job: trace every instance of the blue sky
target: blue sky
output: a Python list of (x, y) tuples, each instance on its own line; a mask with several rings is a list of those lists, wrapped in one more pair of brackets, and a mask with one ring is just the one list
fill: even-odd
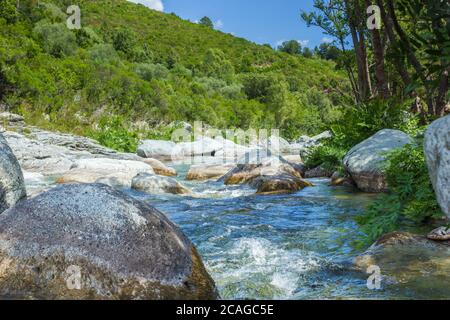
[(303, 46), (307, 45), (312, 48), (323, 42), (329, 41), (329, 37), (325, 36), (319, 28), (313, 27), (308, 28), (300, 17), (301, 10), (312, 11), (313, 0), (196, 0), (129, 0), (133, 2), (139, 2), (151, 8), (168, 13), (173, 12), (182, 18), (196, 22), (204, 16), (208, 16), (216, 24), (216, 29), (242, 37), (261, 44), (268, 43), (275, 47), (283, 41), (288, 40), (298, 40)]

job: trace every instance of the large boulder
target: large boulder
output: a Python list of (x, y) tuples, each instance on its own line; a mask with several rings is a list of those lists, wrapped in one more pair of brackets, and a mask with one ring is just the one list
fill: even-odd
[(431, 180), (439, 203), (444, 213), (450, 218), (450, 115), (434, 121), (428, 128), (425, 135), (424, 151), (428, 167)]
[(30, 137), (44, 144), (49, 145), (64, 147), (70, 150), (75, 151), (87, 152), (92, 154), (99, 155), (104, 156), (102, 157), (121, 158), (127, 160), (134, 160), (138, 157), (136, 155), (126, 154), (120, 154), (113, 150), (100, 145), (98, 142), (92, 139), (85, 137), (70, 134), (55, 132), (51, 132), (43, 130), (38, 129), (34, 129), (30, 135)]
[(201, 137), (197, 140), (192, 142), (188, 142), (178, 143), (175, 148), (173, 155), (179, 158), (201, 156), (212, 156), (214, 157), (216, 153), (224, 148), (224, 142), (207, 137)]
[(269, 194), (293, 192), (298, 191), (311, 184), (301, 179), (303, 167), (301, 165), (297, 165), (290, 163), (280, 156), (272, 155), (270, 151), (266, 152), (261, 152), (258, 150), (249, 153), (244, 156), (232, 170), (219, 179), (227, 185), (248, 184), (252, 187), (256, 188), (258, 194)]
[(132, 179), (131, 187), (136, 190), (150, 194), (159, 194), (163, 193), (180, 194), (186, 194), (190, 193), (190, 190), (183, 186), (176, 180), (172, 178), (145, 173), (140, 173)]
[(360, 190), (367, 192), (383, 192), (387, 191), (388, 187), (383, 170), (383, 165), (385, 162), (386, 154), (396, 149), (401, 148), (412, 141), (411, 137), (399, 130), (383, 129), (371, 137), (352, 148), (343, 159), (343, 163), (346, 170), (351, 176)]
[(26, 192), (23, 174), (16, 158), (3, 136), (0, 133), (0, 213), (16, 204), (20, 200), (26, 197)]
[(236, 166), (234, 164), (206, 164), (202, 165), (195, 165), (191, 166), (186, 177), (187, 180), (200, 180), (198, 181), (206, 180), (217, 179), (223, 176)]
[(213, 299), (218, 298), (213, 280), (207, 273), (195, 248), (185, 235), (158, 210), (121, 192), (102, 184), (61, 185), (32, 199), (23, 201), (0, 215), (0, 296), (15, 299)]
[(131, 187), (131, 184), (133, 177), (140, 173), (145, 173), (154, 174), (154, 171), (151, 166), (143, 162), (127, 160), (118, 160), (106, 158), (94, 158), (90, 159), (81, 159), (75, 160), (70, 170), (57, 178), (57, 183), (102, 183), (117, 187)]
[(5, 132), (4, 136), (17, 158), (22, 168), (28, 171), (44, 173), (48, 175), (59, 174), (63, 173), (69, 170), (73, 164), (73, 153), (65, 147), (44, 144), (44, 143), (14, 132)]
[(276, 176), (282, 174), (286, 174), (300, 178), (301, 178), (301, 173), (291, 164), (279, 156), (269, 156), (262, 159), (260, 163), (255, 163), (251, 162), (247, 164), (243, 164), (239, 163), (231, 170), (225, 175), (220, 179), (227, 185), (233, 185), (249, 183), (253, 179), (262, 175), (269, 176)]
[(138, 147), (137, 152), (138, 155), (144, 158), (154, 158), (158, 159), (167, 160), (171, 159), (176, 145), (175, 143), (170, 141), (154, 140), (143, 140)]

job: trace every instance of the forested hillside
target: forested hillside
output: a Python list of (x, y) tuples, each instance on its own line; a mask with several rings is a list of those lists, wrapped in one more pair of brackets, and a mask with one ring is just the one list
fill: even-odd
[[(183, 20), (173, 14), (165, 14), (122, 0), (78, 1), (81, 11), (81, 30), (69, 30), (66, 26), (68, 1), (58, 0), (20, 2), (19, 11), (15, 7), (16, 1), (0, 0), (5, 9), (0, 12), (0, 53), (1, 99), (13, 110), (22, 114), (31, 122), (44, 127), (94, 136), (105, 133), (107, 127), (132, 131), (132, 124), (146, 122), (153, 130), (156, 126), (162, 129), (146, 131), (147, 135), (153, 136), (164, 133), (163, 125), (177, 120), (188, 121), (200, 120), (220, 128), (279, 127), (286, 138), (295, 138), (302, 134), (312, 134), (324, 129), (340, 117), (342, 109), (350, 102), (351, 89), (344, 73), (335, 70), (335, 63), (315, 58), (289, 55), (210, 28)], [(129, 138), (132, 132), (125, 132)]]

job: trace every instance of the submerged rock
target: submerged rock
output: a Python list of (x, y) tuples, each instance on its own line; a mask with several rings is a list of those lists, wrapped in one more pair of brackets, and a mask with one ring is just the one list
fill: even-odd
[(375, 266), (379, 267), (383, 278), (391, 278), (393, 282), (398, 283), (404, 286), (414, 288), (415, 292), (422, 291), (426, 291), (431, 289), (437, 291), (441, 288), (448, 289), (448, 283), (442, 281), (450, 272), (450, 241), (440, 242), (429, 240), (425, 237), (403, 232), (395, 232), (385, 235), (377, 241), (364, 253), (354, 259), (355, 266), (365, 272), (370, 266)]
[(26, 197), (26, 192), (23, 174), (19, 164), (11, 149), (2, 135), (0, 133), (0, 213), (16, 204), (20, 200)]
[(233, 168), (235, 167), (235, 164), (213, 164), (209, 165), (195, 165), (191, 166), (188, 173), (186, 177), (187, 180), (206, 180), (217, 179), (223, 176)]
[(151, 194), (169, 193), (174, 194), (186, 194), (190, 193), (190, 190), (183, 186), (178, 181), (174, 179), (169, 177), (157, 176), (152, 174), (144, 173), (140, 173), (132, 179), (131, 187), (135, 190)]
[(431, 180), (440, 206), (445, 214), (450, 218), (450, 115), (434, 121), (428, 128), (425, 135), (424, 151), (428, 167)]
[(385, 180), (385, 176), (382, 167), (385, 161), (387, 153), (396, 149), (401, 148), (412, 141), (411, 137), (399, 130), (383, 129), (371, 137), (352, 148), (343, 159), (343, 163), (346, 170), (351, 176), (360, 190), (367, 192), (384, 192), (388, 190), (387, 182)]
[(23, 201), (0, 215), (0, 296), (16, 299), (214, 299), (218, 297), (213, 281), (206, 271), (196, 249), (183, 233), (160, 212), (152, 207), (121, 192), (101, 184), (59, 186), (30, 200)]

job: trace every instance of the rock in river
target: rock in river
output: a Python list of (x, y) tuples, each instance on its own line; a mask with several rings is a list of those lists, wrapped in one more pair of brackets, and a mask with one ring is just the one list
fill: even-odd
[(23, 201), (0, 215), (0, 296), (15, 299), (213, 299), (218, 298), (214, 283), (206, 271), (196, 249), (183, 233), (158, 210), (121, 192), (101, 184), (75, 184), (56, 187), (32, 199)]
[(221, 177), (235, 167), (235, 164), (213, 164), (209, 165), (207, 164), (205, 165), (195, 165), (191, 166), (189, 171), (186, 177), (187, 180), (206, 180), (217, 179)]
[(285, 193), (296, 192), (302, 190), (303, 188), (312, 186), (311, 183), (300, 178), (292, 175), (282, 174), (283, 175), (271, 176), (266, 176), (262, 175), (254, 179), (250, 182), (250, 186), (251, 186), (257, 189), (257, 194), (268, 194), (266, 195), (275, 194), (280, 194)]
[(153, 169), (156, 174), (164, 176), (176, 176), (177, 174), (176, 170), (172, 168), (167, 166), (159, 160), (151, 158), (146, 158), (142, 160), (143, 162), (149, 164)]
[(106, 158), (94, 158), (90, 159), (79, 159), (75, 161), (71, 169), (67, 172), (60, 176), (57, 180), (58, 183), (92, 183), (97, 182), (119, 187), (130, 187), (133, 177), (142, 172), (154, 174), (152, 167), (144, 162), (127, 160), (118, 160)]
[(450, 273), (450, 241), (438, 242), (430, 240), (425, 237), (403, 232), (395, 232), (384, 235), (377, 241), (364, 253), (353, 260), (356, 267), (364, 272), (371, 266), (376, 266), (380, 268), (382, 279), (381, 286), (385, 285), (386, 280), (392, 280), (388, 282), (398, 283), (407, 288), (413, 288), (416, 293), (421, 291), (428, 295), (433, 291), (435, 295), (442, 288), (448, 289), (448, 282), (445, 281), (445, 277)]
[(190, 190), (183, 186), (176, 180), (172, 178), (168, 177), (159, 176), (151, 174), (145, 173), (141, 173), (133, 178), (131, 186), (135, 190), (151, 194), (169, 193), (174, 194), (186, 194), (190, 193)]
[(0, 133), (0, 213), (14, 205), (20, 200), (26, 197), (26, 192), (23, 174), (19, 164), (11, 149), (2, 135)]
[(438, 119), (429, 126), (425, 134), (424, 150), (431, 180), (436, 193), (437, 199), (444, 213), (450, 218), (450, 115), (443, 118)]
[(382, 166), (385, 161), (387, 153), (396, 149), (401, 148), (413, 140), (408, 135), (398, 130), (385, 129), (380, 131), (371, 137), (352, 148), (344, 158), (343, 163), (345, 168), (357, 185), (360, 190), (367, 192), (386, 192), (388, 188)]
[(143, 140), (138, 147), (137, 152), (138, 155), (144, 158), (153, 158), (167, 160), (171, 159), (176, 145), (175, 143), (170, 141), (154, 140)]

